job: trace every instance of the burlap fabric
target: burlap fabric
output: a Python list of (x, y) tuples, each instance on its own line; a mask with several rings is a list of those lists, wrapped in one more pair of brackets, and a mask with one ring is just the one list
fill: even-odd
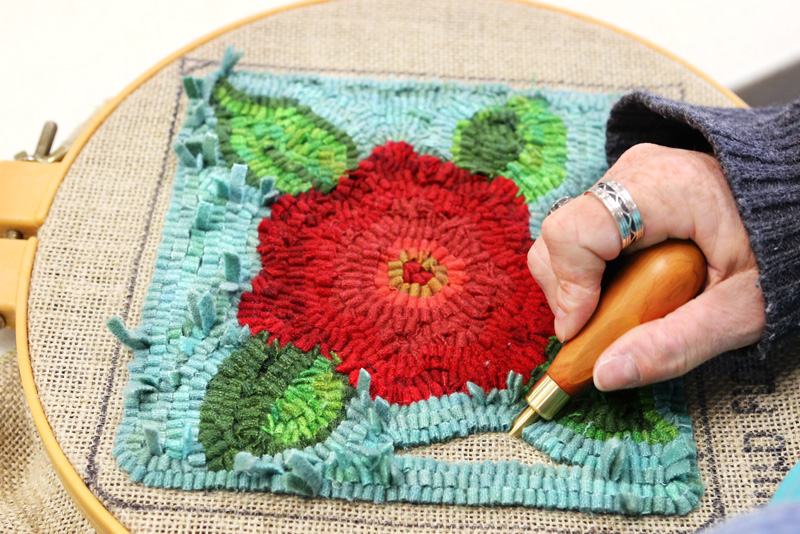
[(47, 532), (89, 533), (94, 532), (91, 526), (78, 510), (62, 487), (39, 438), (30, 415), (19, 378), (16, 353), (11, 352), (0, 356), (0, 402), (2, 409), (0, 420), (0, 502), (0, 532), (42, 533)]
[[(251, 70), (316, 72), (337, 76), (432, 78), (618, 93), (641, 87), (675, 98), (713, 105), (733, 105), (721, 92), (680, 64), (634, 40), (572, 16), (529, 5), (495, 0), (442, 0), (438, 1), (342, 0), (287, 11), (253, 22), (202, 45), (168, 66), (128, 97), (100, 128), (71, 167), (40, 235), (29, 300), (29, 339), (33, 370), (42, 403), (61, 447), (93, 493), (128, 530), (139, 533), (306, 531), (347, 532), (403, 531), (690, 532), (765, 503), (786, 471), (800, 456), (794, 421), (798, 421), (797, 369), (789, 365), (792, 356), (782, 351), (770, 362), (755, 362), (742, 356), (720, 357), (687, 378), (690, 413), (694, 419), (701, 474), (708, 488), (701, 508), (684, 518), (601, 516), (527, 509), (355, 503), (260, 494), (204, 493), (150, 489), (133, 483), (117, 467), (111, 453), (128, 376), (126, 366), (131, 356), (103, 326), (108, 317), (117, 316), (134, 328), (150, 278), (177, 162), (171, 148), (187, 104), (180, 77), (215, 69), (228, 43), (247, 52), (239, 67)], [(30, 426), (19, 411), (5, 410), (1, 459), (3, 474), (0, 526), (4, 531), (73, 532), (88, 528), (53, 480), (40, 451), (32, 444)], [(541, 454), (503, 435), (485, 435), (425, 449), (424, 453), (442, 458), (544, 460)], [(21, 403), (17, 390), (7, 402), (4, 384), (3, 402)], [(3, 380), (8, 381), (8, 362), (3, 362)], [(7, 499), (10, 486), (16, 487), (14, 500)]]

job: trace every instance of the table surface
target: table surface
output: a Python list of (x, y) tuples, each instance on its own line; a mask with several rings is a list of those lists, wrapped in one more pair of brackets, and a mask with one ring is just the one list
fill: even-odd
[[(54, 119), (61, 127), (55, 144), (91, 116), (108, 99), (114, 96), (145, 70), (184, 45), (216, 29), (247, 16), (294, 2), (290, 0), (140, 0), (136, 2), (99, 2), (95, 0), (29, 0), (25, 2), (6, 2), (0, 20), (0, 111), (0, 159), (9, 159), (19, 150), (33, 151), (43, 122)], [(638, 35), (677, 55), (733, 91), (800, 59), (800, 41), (796, 37), (796, 21), (800, 12), (800, 3), (792, 0), (764, 0), (757, 2), (734, 0), (673, 0), (666, 2), (634, 0), (551, 0), (545, 3), (588, 15)], [(13, 346), (13, 332), (0, 330), (0, 354)]]

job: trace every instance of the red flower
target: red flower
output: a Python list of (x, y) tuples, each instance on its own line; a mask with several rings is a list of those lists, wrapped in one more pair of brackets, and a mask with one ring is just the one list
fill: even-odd
[(419, 156), (404, 142), (379, 147), (327, 196), (317, 191), (282, 197), (272, 208), (272, 218), (263, 220), (258, 230), (263, 268), (253, 282), (253, 292), (243, 294), (238, 316), (241, 323), (249, 325), (253, 335), (266, 330), (282, 344), (291, 342), (305, 351), (319, 345), (325, 355), (333, 351), (343, 360), (336, 370), (348, 373), (354, 386), (361, 367), (371, 373), (371, 394), (395, 403), (408, 403), (465, 389), (469, 380), (485, 389), (502, 388), (511, 369), (528, 378), (530, 371), (544, 361), (543, 350), (553, 331), (553, 318), (542, 293), (527, 271), (526, 255), (530, 242), (527, 208), (514, 183), (501, 177), (491, 181), (430, 156)]

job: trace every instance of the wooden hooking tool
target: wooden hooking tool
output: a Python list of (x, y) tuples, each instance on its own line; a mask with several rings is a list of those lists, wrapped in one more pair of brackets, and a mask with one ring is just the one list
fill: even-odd
[(526, 395), (528, 406), (512, 425), (510, 434), (519, 437), (524, 428), (539, 418), (552, 419), (570, 398), (576, 395), (591, 383), (594, 364), (601, 353), (622, 335), (638, 325), (664, 317), (696, 296), (705, 281), (706, 273), (706, 261), (698, 247), (691, 241), (670, 240), (637, 252), (624, 259), (602, 293), (596, 310), (579, 334), (565, 343), (545, 374)]

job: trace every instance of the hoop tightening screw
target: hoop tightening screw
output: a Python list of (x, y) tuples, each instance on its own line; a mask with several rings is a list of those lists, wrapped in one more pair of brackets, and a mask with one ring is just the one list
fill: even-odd
[(66, 153), (66, 148), (62, 146), (52, 153), (50, 152), (56, 135), (57, 129), (56, 123), (52, 121), (47, 121), (43, 127), (35, 152), (31, 155), (24, 151), (20, 152), (13, 157), (18, 161), (33, 161), (45, 163), (51, 163), (60, 161)]

